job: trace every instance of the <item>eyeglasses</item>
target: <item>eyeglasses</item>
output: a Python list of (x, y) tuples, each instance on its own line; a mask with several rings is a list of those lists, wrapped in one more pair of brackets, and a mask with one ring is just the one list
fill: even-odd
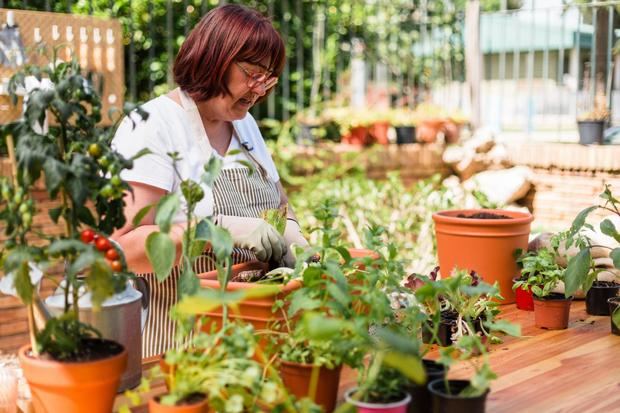
[(249, 88), (253, 88), (259, 85), (262, 85), (263, 89), (267, 90), (271, 88), (276, 85), (278, 81), (278, 77), (271, 77), (273, 71), (269, 71), (262, 73), (253, 73), (244, 68), (240, 63), (235, 61), (235, 63), (243, 72), (247, 77), (247, 85)]

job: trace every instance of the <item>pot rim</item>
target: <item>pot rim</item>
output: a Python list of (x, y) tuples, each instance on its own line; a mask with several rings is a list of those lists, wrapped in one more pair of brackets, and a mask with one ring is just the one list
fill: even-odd
[[(479, 226), (495, 226), (518, 225), (531, 223), (534, 219), (533, 215), (530, 213), (500, 209), (495, 209), (476, 208), (472, 209), (444, 210), (433, 213), (432, 218), (435, 223), (456, 224), (465, 224)], [(456, 215), (463, 214), (470, 214), (479, 213), (483, 212), (509, 216), (512, 218), (487, 219), (467, 218), (461, 218)]]
[[(574, 296), (561, 298), (552, 298), (538, 297), (537, 295), (533, 294), (533, 298), (535, 301), (546, 302), (557, 302), (572, 301), (574, 298)], [(561, 293), (556, 293), (559, 294)]]
[[(278, 357), (278, 359), (279, 363), (293, 367), (308, 368), (312, 368), (316, 365), (315, 364), (303, 363), (294, 362), (286, 360), (283, 359)], [(317, 367), (322, 368), (326, 370), (334, 371), (340, 369), (342, 366), (342, 364), (338, 365), (333, 367), (335, 368), (328, 368), (328, 367), (324, 365), (320, 365)]]
[(411, 395), (406, 391), (402, 391), (406, 398), (396, 402), (386, 403), (373, 403), (363, 402), (356, 400), (354, 400), (349, 396), (357, 390), (357, 386), (346, 391), (345, 396), (345, 400), (346, 402), (358, 407), (369, 408), (392, 408), (399, 407), (404, 405), (406, 406), (411, 400)]
[[(28, 353), (31, 349), (31, 344), (26, 344), (19, 348), (18, 353), (20, 361), (26, 360), (31, 363), (35, 363), (39, 366), (44, 367), (51, 367), (58, 364), (69, 365), (101, 364), (107, 364), (111, 359), (115, 359), (124, 357), (128, 354), (126, 346), (114, 340), (93, 338), (97, 340), (111, 341), (121, 346), (122, 350), (120, 353), (96, 360), (88, 361), (63, 361), (51, 359), (42, 359), (29, 355)], [(95, 369), (97, 366), (93, 366)]]
[[(432, 393), (440, 395), (445, 398), (454, 400), (455, 399), (474, 399), (488, 395), (490, 391), (490, 388), (487, 388), (485, 392), (480, 395), (471, 397), (465, 397), (452, 394), (450, 395), (432, 387), (436, 383), (442, 383), (446, 380), (440, 378), (430, 381), (427, 386), (428, 390)], [(451, 379), (447, 382), (454, 383), (466, 383), (470, 384), (472, 382), (469, 380), (459, 380)]]

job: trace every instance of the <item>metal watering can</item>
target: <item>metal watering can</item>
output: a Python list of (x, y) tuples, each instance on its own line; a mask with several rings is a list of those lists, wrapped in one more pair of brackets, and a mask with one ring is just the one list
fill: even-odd
[[(93, 313), (90, 293), (83, 294), (80, 298), (78, 303), (80, 308), (79, 313), (80, 320), (91, 325), (99, 331), (103, 338), (113, 340), (121, 344), (127, 349), (128, 357), (127, 367), (121, 378), (118, 391), (121, 392), (127, 389), (135, 387), (140, 383), (142, 368), (142, 332), (145, 326), (149, 311), (149, 296), (148, 285), (144, 279), (138, 277), (128, 283), (125, 290), (116, 294), (102, 303), (100, 311)], [(62, 312), (64, 308), (63, 284), (53, 294), (45, 300), (45, 305), (52, 314), (56, 315)]]

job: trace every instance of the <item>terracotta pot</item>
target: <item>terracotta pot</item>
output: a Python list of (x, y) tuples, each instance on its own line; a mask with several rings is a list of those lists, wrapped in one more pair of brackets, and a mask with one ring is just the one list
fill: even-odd
[(20, 348), (18, 352), (21, 366), (31, 391), (34, 410), (38, 413), (80, 413), (84, 412), (95, 413), (108, 413), (112, 411), (113, 406), (121, 376), (127, 365), (127, 351), (123, 348), (122, 353), (103, 359), (84, 362), (64, 362), (34, 358), (30, 355), (31, 345), (27, 345)]
[(416, 129), (416, 141), (423, 143), (431, 143), (435, 142), (437, 138), (437, 134), (441, 131), (445, 121), (442, 119), (427, 119), (420, 122)]
[(345, 394), (345, 400), (350, 404), (356, 407), (358, 413), (407, 413), (407, 407), (411, 401), (411, 397), (408, 393), (404, 392), (403, 399), (395, 402), (385, 403), (374, 403), (357, 401), (352, 399), (351, 396), (357, 389), (349, 389)]
[(381, 122), (376, 122), (369, 127), (369, 133), (372, 138), (378, 143), (384, 145), (389, 144), (388, 134), (389, 126), (390, 128), (390, 123), (386, 121), (379, 121)]
[[(533, 217), (530, 213), (502, 210), (478, 210), (472, 209), (443, 211), (433, 214), (437, 244), (437, 250), (441, 272), (444, 277), (449, 275), (454, 268), (473, 270), (487, 283), (492, 284), (497, 281), (503, 298), (502, 304), (512, 303), (516, 300), (512, 288), (512, 279), (520, 273), (513, 254), (516, 249), (526, 250), (528, 245), (528, 238)], [(499, 214), (511, 217), (504, 219), (481, 219), (459, 218), (460, 214), (469, 215), (480, 212)]]
[(371, 142), (368, 137), (368, 128), (363, 126), (357, 126), (359, 127), (354, 127), (350, 129), (349, 133), (343, 136), (341, 140), (343, 143), (362, 146), (367, 145)]
[[(514, 289), (515, 294), (516, 306), (519, 309), (526, 311), (533, 311), (534, 309), (533, 294), (530, 288), (517, 287), (519, 288)], [(518, 276), (513, 279), (513, 284), (518, 280)]]
[(150, 399), (148, 403), (149, 413), (205, 413), (209, 412), (209, 410), (206, 398), (203, 398), (195, 403), (182, 405), (178, 406), (173, 406), (163, 405), (159, 403), (159, 397), (155, 397)]
[(554, 298), (542, 299), (534, 296), (534, 308), (535, 324), (537, 327), (551, 330), (560, 330), (568, 328), (570, 306), (573, 298), (562, 298), (563, 296), (558, 295), (558, 298)]
[[(270, 324), (284, 319), (285, 315), (285, 309), (280, 309), (279, 314), (274, 314), (272, 310), (275, 301), (301, 287), (301, 282), (297, 280), (293, 280), (285, 285), (279, 285), (279, 292), (273, 295), (259, 298), (254, 298), (242, 301), (238, 306), (238, 312), (234, 312), (230, 308), (229, 313), (229, 319), (241, 319), (253, 325), (256, 330), (260, 330), (268, 328)], [(219, 289), (220, 285), (217, 279), (217, 271), (211, 271), (206, 273), (198, 274), (202, 288)], [(233, 266), (233, 275), (243, 271), (265, 268), (265, 263), (254, 261)], [(262, 285), (260, 284), (245, 282), (229, 282), (227, 286), (227, 291), (234, 291), (255, 288)], [(221, 325), (222, 310), (221, 307), (205, 314), (219, 328)], [(210, 331), (212, 324), (208, 322), (203, 325), (203, 330)]]
[(458, 142), (460, 135), (460, 130), (461, 126), (452, 120), (447, 120), (442, 128), (444, 134), (445, 144), (453, 144)]
[[(313, 366), (308, 364), (295, 363), (281, 360), (279, 370), (284, 384), (290, 392), (299, 398), (309, 397), (309, 391)], [(320, 367), (315, 398), (312, 400), (322, 407), (324, 412), (328, 413), (333, 411), (335, 407), (337, 399), (340, 376), (342, 365), (333, 369), (329, 369), (325, 367)]]

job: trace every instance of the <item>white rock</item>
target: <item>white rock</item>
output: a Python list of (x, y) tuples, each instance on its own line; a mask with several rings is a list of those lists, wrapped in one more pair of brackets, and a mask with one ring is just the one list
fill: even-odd
[(477, 174), (463, 183), (465, 189), (471, 191), (477, 189), (486, 195), (490, 202), (505, 205), (513, 202), (525, 196), (530, 189), (533, 173), (530, 168), (523, 166), (519, 166), (508, 169), (482, 172)]

